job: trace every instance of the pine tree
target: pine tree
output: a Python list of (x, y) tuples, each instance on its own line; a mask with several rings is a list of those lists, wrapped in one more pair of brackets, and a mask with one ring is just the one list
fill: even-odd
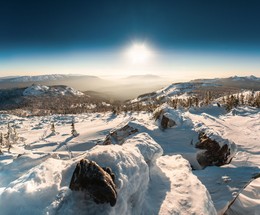
[(255, 94), (254, 98), (254, 102), (253, 103), (255, 107), (260, 108), (260, 93), (259, 92)]
[(208, 105), (209, 105), (212, 100), (212, 95), (211, 91), (207, 91), (205, 97), (205, 104)]
[(0, 134), (0, 145), (3, 145), (3, 135), (1, 131)]
[(8, 152), (10, 152), (11, 144), (11, 139), (12, 129), (10, 125), (10, 123), (8, 123), (7, 128), (7, 132), (4, 136), (5, 140), (5, 144), (8, 148)]
[(53, 134), (57, 131), (55, 131), (55, 127), (54, 123), (51, 123), (51, 128), (50, 129)]
[(71, 127), (71, 133), (74, 137), (78, 136), (78, 134), (76, 130), (75, 131), (75, 126), (74, 122), (72, 122)]
[(241, 93), (240, 98), (240, 104), (243, 105), (244, 105), (244, 99), (245, 95), (244, 97), (243, 93)]
[(248, 97), (248, 104), (249, 106), (253, 106), (254, 100), (254, 91), (252, 91), (250, 95)]
[(14, 144), (16, 144), (19, 138), (15, 127), (13, 127), (11, 137), (13, 145)]
[(195, 97), (195, 106), (198, 107), (199, 107), (199, 101), (198, 97)]

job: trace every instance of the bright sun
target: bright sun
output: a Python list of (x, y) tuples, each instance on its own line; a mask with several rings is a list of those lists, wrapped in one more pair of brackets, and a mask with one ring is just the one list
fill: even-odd
[(151, 56), (151, 52), (145, 44), (140, 44), (136, 43), (134, 44), (133, 44), (127, 52), (127, 55), (130, 60), (135, 64), (139, 64), (147, 62), (147, 61)]

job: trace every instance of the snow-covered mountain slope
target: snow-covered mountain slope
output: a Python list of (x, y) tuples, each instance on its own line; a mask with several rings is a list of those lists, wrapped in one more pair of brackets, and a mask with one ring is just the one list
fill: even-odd
[(144, 101), (158, 100), (163, 101), (167, 101), (168, 99), (177, 98), (187, 98), (192, 95), (195, 95), (195, 91), (199, 89), (201, 89), (205, 87), (217, 87), (218, 85), (214, 83), (199, 83), (186, 82), (182, 83), (178, 83), (172, 84), (164, 88), (154, 92), (138, 96), (136, 99), (131, 100), (132, 103)]
[(243, 76), (245, 77), (233, 76), (229, 78), (232, 79), (234, 81), (260, 81), (260, 78), (259, 78), (255, 76), (251, 75), (252, 76)]
[(260, 80), (260, 78), (253, 75), (249, 76), (233, 76), (226, 78), (221, 78), (205, 79), (196, 79), (191, 82), (202, 82), (200, 81), (211, 83), (215, 83), (228, 81), (233, 82), (244, 81), (242, 82), (248, 81), (259, 82)]
[[(259, 143), (260, 125), (260, 109), (242, 107), (226, 114), (224, 110), (216, 106), (210, 106), (200, 109), (193, 109), (188, 112), (180, 110), (174, 115), (179, 120), (178, 125), (162, 131), (149, 113), (129, 113), (116, 116), (110, 113), (99, 114), (59, 115), (23, 118), (5, 114), (0, 114), (0, 131), (5, 134), (7, 130), (7, 124), (16, 125), (16, 131), (19, 138), (8, 153), (8, 147), (2, 146), (0, 158), (0, 200), (1, 214), (17, 214), (17, 210), (22, 214), (86, 214), (119, 214), (198, 214), (209, 215), (224, 212), (229, 204), (238, 193), (252, 178), (255, 173), (259, 173), (260, 161)], [(84, 157), (95, 161), (102, 166), (109, 166), (115, 174), (118, 197), (117, 204), (113, 208), (108, 204), (96, 204), (93, 199), (80, 192), (72, 191), (68, 188), (72, 174), (77, 162)], [(234, 142), (237, 147), (237, 152), (230, 164), (221, 167), (209, 166), (202, 170), (191, 170), (190, 164), (185, 158), (192, 163), (196, 153), (194, 145), (198, 137), (197, 129), (206, 127), (224, 139)], [(249, 211), (256, 214), (259, 209), (259, 180), (255, 180), (248, 188), (233, 206), (239, 208), (238, 213), (242, 215)], [(109, 131), (119, 128), (127, 124), (137, 128), (138, 132), (127, 137), (122, 145), (101, 145)], [(79, 134), (76, 138), (71, 135), (71, 121), (75, 121), (75, 128)], [(50, 125), (53, 121), (55, 125), (55, 132), (50, 131)]]
[(246, 89), (249, 90), (260, 90), (260, 78), (253, 76), (240, 77), (234, 76), (235, 77), (226, 78), (204, 79), (199, 79), (193, 80), (189, 82), (178, 83), (174, 83), (168, 86), (156, 91), (140, 95), (136, 98), (130, 101), (132, 103), (141, 102), (150, 103), (156, 101), (162, 103), (174, 99), (186, 99), (193, 96), (198, 97), (205, 97), (205, 94), (210, 91), (212, 96), (213, 94), (215, 98), (220, 96), (227, 92), (233, 93), (237, 93)]
[(52, 96), (57, 95), (55, 96), (62, 95), (69, 95), (80, 96), (84, 95), (83, 93), (70, 87), (66, 86), (48, 86), (36, 84), (33, 85), (27, 88), (23, 91), (23, 95), (26, 96), (31, 96), (48, 95)]

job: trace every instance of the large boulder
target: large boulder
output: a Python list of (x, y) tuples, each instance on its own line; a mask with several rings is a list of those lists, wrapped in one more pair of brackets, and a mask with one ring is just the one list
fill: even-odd
[(200, 132), (198, 137), (199, 141), (199, 142), (196, 143), (196, 148), (201, 149), (203, 149), (197, 153), (197, 159), (199, 163), (202, 167), (210, 166), (214, 165), (219, 166), (230, 163), (232, 159), (230, 148), (228, 144), (229, 143), (222, 144), (211, 138), (207, 136), (204, 132)]
[(109, 167), (101, 168), (96, 162), (87, 160), (88, 159), (82, 159), (77, 165), (73, 173), (69, 187), (71, 190), (78, 191), (84, 191), (88, 193), (92, 197), (96, 203), (110, 203), (111, 206), (115, 206), (117, 198), (117, 194), (116, 187), (114, 181), (115, 177), (112, 171)]

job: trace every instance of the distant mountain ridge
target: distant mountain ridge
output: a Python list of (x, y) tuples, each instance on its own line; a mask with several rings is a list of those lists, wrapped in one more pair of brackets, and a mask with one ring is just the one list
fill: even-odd
[(204, 96), (207, 91), (211, 91), (216, 97), (220, 96), (224, 92), (229, 93), (233, 93), (238, 92), (242, 90), (260, 90), (260, 78), (253, 76), (247, 76), (243, 77), (233, 76), (234, 77), (225, 78), (203, 79), (196, 79), (189, 82), (175, 83), (169, 85), (159, 90), (143, 94), (130, 101), (133, 103), (137, 102), (157, 100), (160, 101), (165, 101), (169, 99), (177, 98), (180, 99), (187, 98), (190, 96), (200, 96), (204, 94)]
[(52, 74), (54, 75), (27, 76), (8, 77), (4, 77), (0, 78), (0, 89), (25, 88), (30, 86), (33, 84), (39, 84), (47, 86), (51, 86), (64, 85), (71, 87), (80, 91), (93, 91), (108, 95), (116, 99), (123, 100), (131, 99), (143, 93), (146, 93), (155, 90), (157, 90), (170, 83), (169, 80), (164, 79), (159, 76), (147, 74), (145, 75), (138, 75), (130, 76), (125, 78), (113, 80), (108, 80), (97, 77), (99, 76), (81, 75)]
[[(166, 88), (171, 85), (173, 85), (169, 91), (171, 91), (170, 95), (178, 95), (182, 94), (182, 91), (188, 95), (195, 91), (208, 90), (221, 90), (221, 88), (231, 92), (237, 91), (239, 89), (260, 90), (260, 78), (252, 75), (242, 77), (238, 76), (234, 76), (226, 78), (201, 79), (197, 79), (181, 83), (183, 84), (190, 85), (190, 91), (182, 85), (176, 86), (176, 83), (172, 84), (169, 78), (167, 79), (153, 74), (137, 75), (128, 76), (128, 77), (115, 80), (108, 80), (100, 78), (97, 76), (83, 75), (53, 74), (51, 75), (28, 76), (4, 77), (0, 78), (0, 89), (25, 88), (29, 87), (33, 84), (38, 84), (46, 86), (53, 86), (64, 85), (83, 92), (86, 91), (93, 91), (107, 95), (112, 98), (122, 100), (131, 100), (138, 97), (140, 99), (144, 94), (155, 95), (161, 89)], [(172, 90), (176, 87), (176, 91)]]
[(82, 75), (77, 75), (57, 74), (53, 74), (51, 75), (27, 76), (5, 77), (0, 78), (0, 89), (8, 89), (15, 88), (28, 87), (32, 85), (33, 84), (38, 84), (50, 86), (59, 85), (65, 85), (82, 91), (89, 90), (95, 90), (100, 89), (98, 88), (108, 82), (96, 76)]
[(82, 77), (87, 78), (98, 78), (97, 76), (79, 75), (75, 75), (57, 74), (52, 74), (48, 75), (44, 75), (28, 76), (20, 76), (2, 77), (0, 78), (0, 82), (8, 82), (6, 81), (13, 82), (38, 82), (51, 81), (60, 80), (68, 78), (77, 78)]
[(254, 81), (258, 82), (260, 81), (260, 77), (257, 77), (253, 75), (249, 75), (251, 76), (233, 76), (225, 78), (221, 78), (205, 79), (195, 79), (190, 81), (193, 82), (201, 82), (199, 81), (208, 82), (217, 82), (232, 81), (232, 82), (237, 81)]

